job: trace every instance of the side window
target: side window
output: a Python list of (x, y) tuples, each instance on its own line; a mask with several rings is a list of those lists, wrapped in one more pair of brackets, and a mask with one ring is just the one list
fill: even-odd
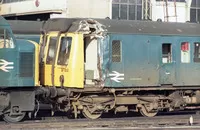
[(44, 35), (44, 33), (41, 37), (40, 35), (40, 43), (39, 43), (41, 47), (40, 48), (40, 61), (43, 62), (44, 57), (45, 53), (44, 49), (45, 50), (46, 43), (48, 38), (48, 35)]
[(60, 46), (58, 60), (57, 64), (60, 65), (67, 65), (68, 63), (69, 58), (70, 54), (71, 47), (72, 43), (72, 37), (62, 37), (60, 43), (61, 41)]
[(196, 62), (200, 62), (200, 43), (199, 42), (195, 42), (194, 45), (194, 57), (193, 61)]
[(112, 43), (112, 62), (121, 62), (121, 41), (119, 40), (113, 40)]
[(55, 51), (56, 45), (57, 37), (50, 37), (49, 44), (49, 46), (47, 56), (46, 63), (48, 64), (52, 64), (53, 62), (54, 57), (55, 55)]
[(10, 32), (8, 30), (0, 28), (0, 48), (14, 48), (14, 42)]
[(165, 63), (171, 63), (172, 61), (172, 47), (171, 43), (166, 43), (162, 44), (162, 62)]
[(190, 63), (190, 46), (189, 42), (182, 42), (181, 45), (181, 62), (184, 63)]

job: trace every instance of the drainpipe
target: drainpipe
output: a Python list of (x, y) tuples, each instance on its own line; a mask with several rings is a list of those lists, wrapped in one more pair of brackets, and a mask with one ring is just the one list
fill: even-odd
[(185, 18), (186, 16), (185, 21), (190, 21), (190, 11), (192, 0), (186, 0), (185, 11), (186, 9), (186, 15)]

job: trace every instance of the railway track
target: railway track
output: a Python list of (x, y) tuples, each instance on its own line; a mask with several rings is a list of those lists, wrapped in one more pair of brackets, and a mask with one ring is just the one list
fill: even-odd
[[(39, 119), (33, 120), (29, 120), (15, 124), (8, 124), (4, 122), (0, 122), (0, 130), (5, 130), (3, 129), (10, 130), (52, 130), (79, 129), (128, 129), (128, 128), (132, 129), (134, 128), (141, 129), (168, 128), (175, 129), (180, 128), (187, 129), (189, 128), (200, 129), (200, 116), (193, 113), (189, 114), (185, 113), (187, 114), (181, 115), (177, 114), (173, 115), (174, 114), (166, 115), (162, 115), (150, 118), (140, 117), (128, 117), (108, 118), (103, 118), (95, 120), (81, 119), (67, 119), (69, 118), (58, 116), (60, 117), (47, 117)], [(192, 124), (189, 123), (189, 119), (192, 115), (193, 120)]]

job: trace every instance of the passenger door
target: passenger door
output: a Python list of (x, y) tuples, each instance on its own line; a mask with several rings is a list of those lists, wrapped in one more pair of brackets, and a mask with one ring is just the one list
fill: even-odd
[(109, 48), (109, 52), (111, 52), (110, 55), (110, 62), (108, 75), (109, 77), (109, 83), (108, 81), (106, 85), (109, 86), (115, 87), (119, 87), (123, 86), (124, 80), (124, 65), (122, 56), (123, 54), (122, 48), (122, 44), (123, 40), (118, 36), (118, 37), (113, 36), (112, 38), (111, 36)]
[(161, 38), (163, 39), (163, 41), (161, 45), (161, 60), (160, 64), (158, 68), (160, 69), (160, 83), (161, 85), (166, 84), (164, 85), (169, 84), (174, 84), (176, 80), (175, 79), (175, 62), (176, 64), (175, 57), (175, 50), (173, 49), (175, 45), (169, 42), (164, 42), (165, 40), (165, 38)]

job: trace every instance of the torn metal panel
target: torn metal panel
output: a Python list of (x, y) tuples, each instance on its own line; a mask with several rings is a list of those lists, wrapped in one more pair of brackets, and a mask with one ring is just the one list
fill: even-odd
[(109, 69), (108, 71), (110, 64), (110, 58), (109, 43), (108, 45), (109, 41), (109, 35), (107, 35), (103, 38), (98, 40), (99, 46), (99, 50), (98, 54), (100, 58), (100, 60), (99, 58), (101, 70), (99, 70), (101, 77), (100, 76), (101, 80), (101, 86), (104, 86), (107, 79), (108, 80), (109, 80), (109, 76), (108, 78), (107, 76), (109, 72)]
[(96, 38), (98, 34), (98, 36), (104, 36), (105, 32), (107, 31), (105, 26), (97, 21), (92, 19), (85, 19), (87, 20), (83, 20), (75, 22), (73, 24), (69, 30), (70, 31), (74, 30), (72, 31), (77, 32), (81, 32), (85, 34), (94, 35)]
[(96, 36), (95, 37), (103, 36), (105, 33), (103, 32), (106, 32), (105, 26), (99, 22), (93, 19), (74, 19), (60, 18), (58, 19), (51, 19), (45, 22), (43, 27), (43, 31), (47, 32), (52, 31), (68, 32), (72, 32), (72, 33), (76, 32), (80, 32), (84, 34)]

